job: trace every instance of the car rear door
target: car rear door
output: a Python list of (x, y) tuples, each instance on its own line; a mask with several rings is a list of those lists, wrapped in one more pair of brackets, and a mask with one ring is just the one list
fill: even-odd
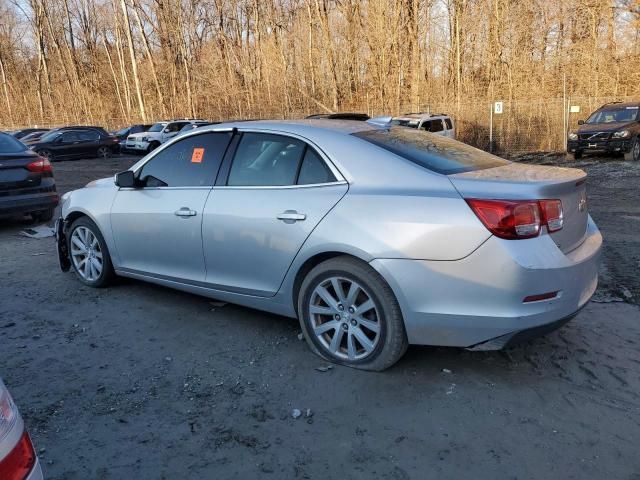
[(79, 144), (78, 145), (78, 155), (84, 157), (88, 157), (95, 156), (96, 152), (100, 145), (100, 135), (97, 131), (89, 130), (84, 130), (82, 131), (78, 131)]
[(276, 294), (294, 258), (309, 235), (320, 221), (348, 190), (348, 185), (330, 163), (311, 145), (301, 139), (285, 135), (247, 131), (233, 139), (237, 146), (234, 154), (226, 159), (218, 181), (206, 203), (202, 225), (206, 271), (206, 281), (212, 288), (266, 297)]
[(232, 135), (231, 131), (204, 133), (184, 138), (161, 150), (135, 172), (141, 188), (121, 188), (117, 193), (111, 209), (111, 221), (117, 254), (117, 268), (125, 271), (188, 283), (197, 283), (205, 280), (205, 271), (201, 233), (204, 205), (213, 185), (225, 151)]
[(79, 131), (66, 131), (51, 145), (50, 149), (56, 158), (74, 158), (82, 155), (82, 149), (81, 140), (79, 136)]

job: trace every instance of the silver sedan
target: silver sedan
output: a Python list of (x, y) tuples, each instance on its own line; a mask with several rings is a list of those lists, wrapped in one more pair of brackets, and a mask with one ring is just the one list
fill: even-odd
[(563, 325), (585, 305), (595, 291), (602, 236), (587, 212), (586, 175), (582, 170), (532, 166), (509, 162), (451, 139), (400, 127), (384, 127), (356, 121), (309, 120), (242, 122), (203, 127), (169, 142), (114, 178), (98, 180), (63, 196), (62, 216), (57, 223), (58, 248), (62, 269), (73, 269), (82, 283), (101, 288), (118, 276), (130, 277), (299, 319), (303, 333), (311, 349), (329, 361), (369, 370), (383, 370), (399, 360), (409, 344), (441, 345), (496, 350)]

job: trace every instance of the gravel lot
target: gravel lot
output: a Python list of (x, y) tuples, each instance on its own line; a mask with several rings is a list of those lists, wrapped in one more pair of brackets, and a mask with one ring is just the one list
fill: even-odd
[[(126, 279), (108, 290), (92, 290), (58, 269), (52, 238), (37, 240), (18, 236), (28, 224), (18, 219), (0, 224), (0, 371), (20, 407), (42, 461), (45, 475), (49, 479), (330, 478), (421, 479), (425, 478), (548, 479), (640, 479), (640, 306), (640, 166), (615, 159), (589, 159), (576, 165), (590, 172), (590, 210), (606, 237), (601, 284), (594, 301), (576, 319), (557, 332), (504, 352), (469, 352), (462, 349), (411, 347), (404, 359), (385, 373), (367, 373), (337, 366), (322, 372), (324, 364), (297, 337), (299, 329), (296, 321), (232, 305), (220, 306), (204, 298)], [(54, 163), (60, 194), (130, 166), (136, 158), (120, 157), (105, 161), (93, 160)], [(566, 163), (560, 157), (532, 155), (521, 160), (538, 163)], [(290, 416), (293, 408), (302, 410), (301, 419)]]

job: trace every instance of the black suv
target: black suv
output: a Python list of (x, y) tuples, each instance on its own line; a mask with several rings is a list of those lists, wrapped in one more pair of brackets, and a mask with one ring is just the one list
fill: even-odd
[(53, 216), (55, 208), (59, 201), (52, 170), (49, 160), (38, 155), (12, 136), (0, 132), (0, 217), (18, 214), (30, 214), (36, 219), (43, 221), (49, 221)]
[(578, 121), (579, 128), (575, 131), (569, 133), (567, 143), (567, 152), (576, 159), (582, 158), (583, 153), (624, 153), (625, 160), (640, 161), (640, 102), (625, 103), (614, 102), (604, 105), (590, 115), (586, 121)]

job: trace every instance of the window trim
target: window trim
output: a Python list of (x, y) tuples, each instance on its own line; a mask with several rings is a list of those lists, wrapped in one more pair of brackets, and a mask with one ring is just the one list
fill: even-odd
[(228, 153), (235, 137), (235, 128), (222, 128), (220, 129), (201, 131), (203, 130), (194, 129), (193, 133), (190, 132), (172, 139), (163, 144), (131, 167), (135, 178), (138, 178), (142, 169), (160, 153), (174, 144), (193, 136), (204, 135), (212, 133), (232, 133), (231, 137), (224, 153), (219, 167), (210, 185), (196, 186), (160, 186), (148, 187), (144, 186), (139, 188), (127, 188), (121, 190), (160, 190), (205, 189), (210, 189), (215, 186), (224, 164)]
[[(289, 189), (300, 188), (321, 187), (348, 184), (348, 182), (322, 149), (317, 146), (314, 142), (302, 136), (297, 134), (274, 129), (258, 128), (236, 128), (236, 132), (229, 146), (233, 145), (233, 149), (228, 148), (220, 170), (219, 178), (215, 186), (216, 189)], [(289, 137), (303, 142), (305, 146), (298, 168), (300, 170), (307, 147), (311, 147), (318, 155), (331, 172), (336, 180), (332, 182), (319, 183), (315, 184), (296, 185), (235, 186), (227, 185), (229, 173), (231, 169), (231, 165), (235, 156), (240, 140), (234, 142), (234, 138), (240, 138), (245, 133), (259, 133)], [(299, 171), (296, 174), (296, 182), (298, 181)]]

